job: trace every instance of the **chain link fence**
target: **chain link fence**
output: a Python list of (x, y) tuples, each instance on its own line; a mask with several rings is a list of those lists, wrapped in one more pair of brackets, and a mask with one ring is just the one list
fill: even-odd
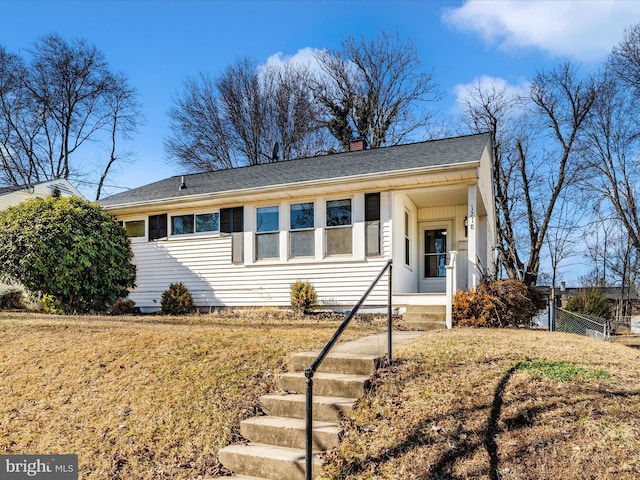
[(610, 328), (609, 321), (601, 318), (589, 315), (569, 311), (559, 308), (555, 308), (555, 331), (571, 333), (582, 335), (597, 339), (606, 340), (610, 340)]

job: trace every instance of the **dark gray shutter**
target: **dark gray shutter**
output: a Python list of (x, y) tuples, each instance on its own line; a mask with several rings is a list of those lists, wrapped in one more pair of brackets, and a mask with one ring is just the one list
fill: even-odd
[(375, 256), (380, 255), (380, 231), (380, 192), (365, 194), (365, 226), (366, 256)]
[(149, 241), (167, 237), (167, 214), (157, 215), (149, 216)]

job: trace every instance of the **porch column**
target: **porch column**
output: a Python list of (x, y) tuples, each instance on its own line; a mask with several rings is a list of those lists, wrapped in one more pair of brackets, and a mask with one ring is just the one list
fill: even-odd
[(468, 213), (467, 211), (468, 233), (468, 284), (469, 288), (473, 288), (477, 286), (480, 280), (479, 270), (477, 264), (478, 241), (477, 226), (477, 220), (476, 216), (477, 212), (477, 186), (474, 184), (468, 186)]

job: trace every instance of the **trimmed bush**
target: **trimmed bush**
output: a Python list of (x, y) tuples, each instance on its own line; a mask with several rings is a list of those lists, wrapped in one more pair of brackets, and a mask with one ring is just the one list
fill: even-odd
[(454, 325), (459, 326), (486, 327), (530, 327), (532, 319), (540, 309), (544, 308), (545, 304), (542, 296), (519, 280), (500, 280), (491, 282), (482, 282), (477, 288), (466, 291), (459, 291), (454, 295), (452, 316)]
[(175, 283), (170, 285), (168, 289), (162, 294), (161, 303), (161, 310), (163, 314), (172, 315), (185, 315), (195, 312), (196, 308), (190, 292), (183, 283)]
[(315, 287), (310, 282), (299, 280), (291, 285), (291, 306), (293, 310), (299, 313), (308, 313), (316, 307), (318, 302)]
[(118, 298), (114, 304), (110, 307), (109, 312), (112, 315), (131, 315), (136, 313), (135, 304), (133, 300), (125, 298)]
[(0, 310), (10, 310), (21, 309), (25, 308), (23, 298), (23, 294), (21, 291), (12, 289), (5, 292), (4, 294), (0, 295)]
[(608, 320), (612, 318), (611, 306), (605, 294), (595, 289), (589, 289), (583, 291), (569, 299), (566, 306), (567, 310), (578, 313), (594, 316)]

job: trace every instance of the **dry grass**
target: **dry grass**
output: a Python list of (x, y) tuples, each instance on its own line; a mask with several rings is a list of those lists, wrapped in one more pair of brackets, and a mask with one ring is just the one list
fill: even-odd
[(477, 478), (506, 479), (626, 479), (640, 478), (640, 378), (638, 374), (640, 352), (627, 347), (566, 334), (516, 330), (461, 329), (430, 334), (417, 343), (397, 350), (401, 362), (375, 377), (373, 391), (360, 401), (349, 420), (344, 422), (344, 439), (340, 448), (327, 454), (330, 465), (324, 467), (323, 479), (458, 479)]
[[(216, 314), (176, 318), (156, 316), (144, 317), (66, 317), (20, 314), (0, 314), (0, 454), (74, 453), (79, 455), (80, 479), (194, 479), (201, 475), (223, 473), (217, 458), (218, 449), (239, 439), (238, 426), (241, 419), (254, 414), (258, 408), (258, 396), (274, 390), (274, 375), (286, 369), (289, 354), (320, 347), (331, 336), (338, 323), (332, 318), (306, 317), (292, 320), (288, 314), (266, 309), (240, 315)], [(345, 337), (380, 331), (378, 322), (356, 322), (345, 333)]]

